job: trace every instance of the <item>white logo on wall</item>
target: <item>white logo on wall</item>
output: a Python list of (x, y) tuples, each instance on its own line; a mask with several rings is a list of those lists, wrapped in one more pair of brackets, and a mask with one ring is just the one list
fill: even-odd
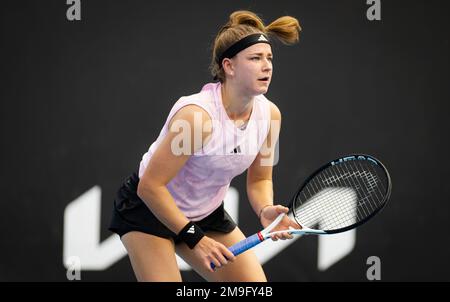
[(71, 5), (67, 10), (66, 14), (67, 20), (72, 21), (77, 20), (81, 20), (81, 0), (67, 0), (66, 3), (67, 5)]
[(381, 280), (381, 261), (379, 257), (375, 256), (369, 256), (366, 262), (367, 265), (371, 265), (367, 270), (366, 275), (367, 279), (371, 281), (374, 280)]
[[(104, 270), (116, 263), (126, 255), (126, 251), (118, 236), (114, 234), (100, 243), (101, 218), (101, 190), (99, 186), (95, 186), (70, 203), (66, 208), (64, 214), (63, 262), (66, 269), (72, 269), (74, 264), (73, 259), (78, 259), (79, 270)], [(355, 246), (356, 231), (352, 230), (341, 234), (322, 236), (318, 236), (318, 248), (317, 267), (319, 271), (324, 271), (339, 261), (351, 252)], [(253, 249), (263, 265), (301, 237), (297, 235), (294, 239), (274, 242), (267, 240)], [(225, 199), (225, 208), (234, 220), (238, 223), (239, 194), (235, 188), (230, 187)], [(177, 255), (177, 261), (181, 270), (191, 270), (190, 266)]]
[(366, 3), (366, 4), (371, 5), (367, 10), (366, 15), (368, 20), (371, 21), (377, 20), (377, 21), (381, 20), (381, 0), (367, 0)]
[(79, 257), (74, 256), (67, 258), (67, 270), (66, 275), (67, 279), (71, 281), (74, 280), (81, 280), (81, 262), (79, 258)]

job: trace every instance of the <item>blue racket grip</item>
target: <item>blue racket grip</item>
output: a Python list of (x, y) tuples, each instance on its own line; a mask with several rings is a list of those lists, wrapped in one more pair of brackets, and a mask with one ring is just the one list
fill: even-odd
[[(229, 250), (234, 254), (232, 255), (236, 256), (244, 252), (260, 243), (264, 240), (262, 236), (258, 233), (255, 234), (237, 243), (230, 247), (229, 246)], [(214, 263), (210, 263), (211, 267), (214, 271), (215, 267)]]

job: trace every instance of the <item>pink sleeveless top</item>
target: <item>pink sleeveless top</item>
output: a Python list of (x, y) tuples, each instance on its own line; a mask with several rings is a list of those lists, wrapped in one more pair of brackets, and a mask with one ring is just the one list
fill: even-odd
[(269, 101), (263, 95), (259, 95), (254, 98), (253, 109), (248, 123), (245, 129), (238, 128), (228, 116), (222, 103), (220, 83), (209, 83), (204, 86), (201, 92), (189, 96), (181, 97), (174, 105), (157, 139), (143, 156), (139, 168), (139, 177), (142, 177), (154, 151), (156, 150), (168, 131), (168, 126), (173, 116), (183, 107), (189, 105), (197, 105), (206, 111), (212, 120), (212, 134), (211, 138), (204, 147), (193, 154), (175, 177), (167, 184), (167, 188), (173, 197), (177, 205), (187, 218), (193, 221), (202, 220), (220, 206), (225, 196), (231, 181), (234, 177), (241, 174), (251, 165), (262, 146), (269, 132), (271, 114)]

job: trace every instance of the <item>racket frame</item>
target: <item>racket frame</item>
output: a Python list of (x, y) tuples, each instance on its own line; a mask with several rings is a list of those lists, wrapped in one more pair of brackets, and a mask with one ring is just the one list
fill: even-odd
[[(368, 160), (376, 164), (381, 167), (386, 176), (387, 182), (387, 192), (382, 201), (382, 206), (378, 208), (363, 219), (354, 224), (350, 225), (346, 227), (334, 230), (318, 230), (306, 228), (315, 232), (309, 234), (316, 233), (316, 231), (324, 231), (320, 234), (334, 234), (344, 232), (350, 230), (359, 226), (363, 224), (369, 220), (383, 209), (384, 209), (389, 199), (391, 194), (392, 186), (391, 178), (387, 169), (378, 159), (372, 156), (365, 154), (351, 154), (344, 157), (340, 157), (323, 165), (310, 175), (306, 179), (300, 187), (295, 193), (291, 199), (289, 206), (293, 214), (293, 217), (296, 222), (303, 227), (303, 226), (297, 219), (295, 213), (294, 207), (295, 201), (297, 197), (306, 185), (318, 174), (330, 166), (335, 166), (340, 164), (344, 162), (358, 160)], [(304, 232), (294, 232), (297, 234), (306, 233)]]

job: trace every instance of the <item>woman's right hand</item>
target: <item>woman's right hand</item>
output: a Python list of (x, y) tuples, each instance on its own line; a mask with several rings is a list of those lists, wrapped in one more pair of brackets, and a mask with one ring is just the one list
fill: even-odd
[(211, 267), (211, 263), (214, 263), (215, 267), (218, 268), (222, 267), (224, 265), (228, 264), (228, 261), (234, 262), (235, 257), (229, 249), (219, 242), (205, 235), (197, 244), (194, 248), (195, 253), (201, 258), (206, 269), (213, 273), (214, 271)]

